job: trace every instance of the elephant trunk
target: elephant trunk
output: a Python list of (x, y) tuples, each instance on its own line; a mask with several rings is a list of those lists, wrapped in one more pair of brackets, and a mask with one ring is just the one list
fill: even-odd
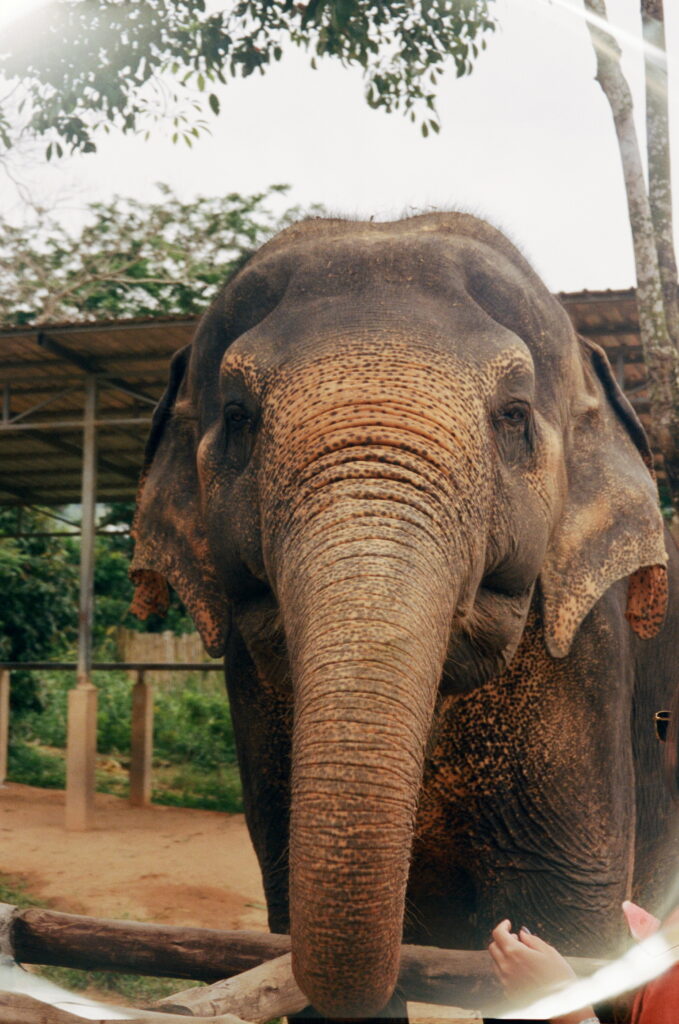
[(281, 608), (295, 610), (284, 617), (291, 659), (295, 697), (290, 847), (293, 972), (315, 1008), (330, 1018), (374, 1015), (387, 1004), (397, 980), (407, 878), (418, 794), (435, 701), (458, 592), (452, 580), (448, 554), (424, 521), (396, 521), (390, 514), (366, 515), (364, 505), (334, 500), (329, 509), (315, 516), (300, 541), (289, 548), (280, 584)]
[(412, 337), (380, 335), (379, 383), (370, 346), (360, 336), (344, 346), (341, 362), (316, 338), (304, 378), (308, 387), (299, 387), (299, 375), (281, 376), (271, 394), (262, 433), (267, 440), (261, 459), (267, 467), (262, 507), (267, 571), (277, 593), (289, 653), (294, 699), (290, 841), (290, 896), (293, 969), (299, 985), (318, 1011), (331, 1018), (373, 1015), (385, 1007), (397, 981), (407, 881), (417, 803), (436, 698), (454, 616), (464, 617), (472, 606), (485, 556), (485, 521), (477, 510), (485, 508), (488, 474), (473, 425), (484, 412), (471, 393), (455, 386), (458, 377), (440, 366), (440, 354), (422, 343), (416, 359)]

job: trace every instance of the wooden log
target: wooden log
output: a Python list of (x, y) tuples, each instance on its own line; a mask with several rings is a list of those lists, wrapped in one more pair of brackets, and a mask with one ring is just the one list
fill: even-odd
[(0, 936), (6, 928), (8, 947), (17, 961), (22, 963), (72, 967), (83, 970), (109, 970), (163, 977), (173, 977), (212, 982), (241, 973), (289, 950), (289, 937), (256, 932), (188, 928), (124, 921), (107, 920), (34, 908), (20, 910), (0, 903)]
[(256, 1024), (266, 1024), (267, 1021), (301, 1011), (308, 1005), (308, 1000), (296, 983), (292, 974), (291, 957), (288, 953), (234, 977), (206, 987), (189, 989), (158, 1001), (158, 1007), (173, 1012), (207, 1016), (229, 1012)]
[[(21, 963), (66, 966), (86, 970), (107, 970), (214, 982), (227, 979), (289, 952), (290, 941), (288, 936), (246, 931), (223, 931), (99, 919), (34, 908), (21, 910), (6, 904), (0, 905), (0, 951), (10, 952)], [(462, 951), (404, 945), (402, 949), (399, 987), (408, 1000), (446, 1005), (478, 1005), (500, 994), (486, 950)], [(577, 974), (588, 974), (602, 966), (605, 961), (568, 958)]]
[[(229, 1012), (257, 1024), (298, 1012), (309, 1003), (292, 975), (291, 955), (287, 954), (235, 977), (204, 987), (187, 989), (159, 1001), (157, 1006), (174, 1013), (186, 1013), (208, 1017)], [(432, 1002), (430, 985), (435, 985), (440, 997), (434, 1001), (445, 1005), (486, 1008), (505, 1005), (502, 993), (489, 967), (489, 955), (484, 951), (449, 951), (403, 945), (398, 989), (411, 1001)], [(569, 958), (569, 962), (583, 974), (593, 972), (592, 960), (583, 962), (581, 958)]]
[[(24, 994), (4, 992), (0, 992), (0, 1024), (81, 1024), (84, 1018), (79, 1014), (70, 1012)], [(248, 1024), (231, 1014), (224, 1014), (219, 1016), (201, 1017), (181, 1015), (169, 1015), (165, 1012), (144, 1010), (126, 1007), (111, 1007), (111, 1009), (121, 1009), (136, 1016), (125, 1017), (126, 1024), (181, 1024)], [(94, 1020), (94, 1024), (121, 1024), (121, 1018), (111, 1018), (105, 1015)], [(105, 1006), (101, 1009), (105, 1014)]]

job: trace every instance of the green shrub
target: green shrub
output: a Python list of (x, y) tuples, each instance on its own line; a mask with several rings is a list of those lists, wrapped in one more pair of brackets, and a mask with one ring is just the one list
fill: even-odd
[(11, 743), (9, 747), (8, 758), (8, 780), (38, 787), (63, 789), (65, 785), (66, 771), (64, 756), (43, 750), (19, 740)]
[(219, 692), (205, 692), (195, 679), (180, 689), (159, 689), (155, 698), (154, 748), (158, 757), (175, 763), (186, 762), (205, 768), (211, 768), (236, 763), (235, 743), (228, 702), (222, 685)]
[[(154, 802), (230, 812), (242, 811), (242, 798), (230, 712), (222, 679), (216, 672), (204, 678), (197, 674), (181, 682), (169, 681), (157, 686), (154, 693)], [(26, 711), (12, 720), (12, 738), (9, 769), (11, 781), (49, 788), (62, 788), (65, 784), (64, 756), (42, 747), (64, 749), (66, 745), (68, 690), (75, 684), (72, 673), (63, 672), (37, 676), (36, 688), (43, 711)], [(130, 750), (132, 682), (124, 672), (98, 672), (95, 677), (98, 690), (98, 753), (126, 759)], [(97, 771), (96, 790), (125, 798), (130, 791), (126, 774)]]

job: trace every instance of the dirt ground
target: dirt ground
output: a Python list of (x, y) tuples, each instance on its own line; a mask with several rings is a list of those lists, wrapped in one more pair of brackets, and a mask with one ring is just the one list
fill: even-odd
[(266, 914), (259, 871), (242, 815), (227, 815), (216, 812), (159, 806), (133, 808), (120, 798), (97, 793), (94, 829), (86, 832), (66, 832), (64, 828), (64, 792), (9, 783), (0, 788), (0, 873), (22, 880), (32, 896), (49, 902), (51, 908), (73, 913), (227, 929), (267, 929)]
[[(8, 783), (0, 787), (0, 873), (24, 884), (33, 897), (48, 902), (53, 909), (72, 913), (213, 928), (267, 930), (265, 904), (258, 866), (242, 815), (159, 806), (133, 808), (117, 797), (97, 793), (95, 826), (88, 832), (67, 832), (64, 828), (64, 792)], [(419, 1021), (447, 1018), (447, 1024), (462, 1018), (461, 1012), (410, 1003), (411, 1017)]]

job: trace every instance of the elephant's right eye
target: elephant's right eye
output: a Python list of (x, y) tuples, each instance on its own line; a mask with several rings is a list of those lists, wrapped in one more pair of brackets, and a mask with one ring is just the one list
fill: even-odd
[(227, 427), (234, 427), (239, 428), (244, 426), (250, 422), (250, 417), (245, 409), (241, 406), (234, 404), (229, 404), (224, 411), (224, 420)]
[(225, 406), (223, 414), (225, 455), (228, 461), (237, 469), (243, 468), (247, 462), (251, 453), (254, 431), (254, 418), (245, 407), (237, 403), (230, 403)]

